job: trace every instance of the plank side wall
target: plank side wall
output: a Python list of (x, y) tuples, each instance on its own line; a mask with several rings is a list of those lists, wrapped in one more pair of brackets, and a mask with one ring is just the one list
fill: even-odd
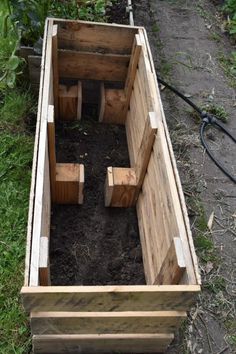
[[(143, 244), (150, 244), (149, 247), (156, 256), (152, 258), (151, 269), (149, 264), (144, 264), (146, 277), (148, 284), (152, 284), (152, 274), (158, 275), (161, 266), (164, 261), (172, 241), (174, 237), (179, 237), (182, 241), (184, 252), (186, 267), (186, 271), (181, 279), (181, 283), (186, 284), (197, 284), (194, 267), (188, 242), (188, 238), (182, 210), (180, 203), (179, 197), (172, 165), (173, 158), (170, 154), (166, 139), (165, 128), (163, 122), (163, 111), (159, 94), (157, 94), (158, 87), (155, 84), (155, 74), (153, 71), (146, 48), (144, 36), (141, 30), (140, 35), (143, 42), (143, 54), (140, 59), (139, 67), (140, 79), (142, 86), (144, 101), (149, 112), (153, 108), (159, 119), (159, 125), (151, 157), (137, 205), (137, 209), (141, 239)], [(151, 248), (155, 247), (155, 251)]]

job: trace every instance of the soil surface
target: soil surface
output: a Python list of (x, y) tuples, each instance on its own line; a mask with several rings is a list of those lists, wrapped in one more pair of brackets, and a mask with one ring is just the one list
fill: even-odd
[[(190, 313), (188, 321), (168, 350), (168, 354), (192, 353), (197, 354), (228, 354), (236, 353), (235, 344), (236, 339), (235, 306), (236, 284), (236, 250), (235, 246), (236, 226), (236, 195), (235, 186), (214, 164), (206, 154), (199, 141), (199, 120), (193, 119), (193, 111), (186, 104), (165, 88), (161, 86), (161, 92), (165, 113), (171, 136), (177, 162), (191, 220), (192, 229), (202, 276), (202, 293), (199, 297), (197, 305)], [(157, 72), (200, 106), (212, 105), (223, 106), (230, 118), (227, 127), (235, 137), (236, 135), (235, 102), (235, 89), (231, 88), (230, 80), (224, 72), (221, 58), (228, 57), (234, 49), (231, 45), (227, 36), (221, 30), (221, 19), (213, 1), (204, 0), (200, 1), (184, 0), (174, 1), (148, 0), (150, 1), (139, 0), (134, 2), (135, 6), (134, 19), (136, 25), (146, 26)], [(206, 133), (213, 152), (218, 159), (235, 175), (236, 147), (227, 138), (215, 129)], [(206, 223), (213, 215), (210, 231), (206, 228)], [(203, 211), (204, 220), (200, 225), (199, 218)], [(196, 241), (200, 239), (205, 240), (201, 247)], [(207, 249), (212, 241), (213, 249)]]
[(111, 23), (124, 24), (129, 25), (129, 18), (127, 10), (126, 12), (127, 4), (127, 0), (120, 0), (113, 2), (113, 4), (107, 8), (106, 13), (106, 14), (108, 17), (108, 22)]
[(107, 166), (129, 167), (129, 163), (125, 127), (99, 123), (90, 116), (93, 115), (92, 109), (89, 116), (83, 116), (81, 122), (75, 123), (57, 124), (56, 140), (57, 162), (83, 163), (85, 168), (84, 204), (80, 206), (53, 206), (50, 253), (51, 267), (51, 279), (53, 285), (110, 285), (114, 284), (133, 285), (145, 284), (142, 256), (136, 212), (135, 208), (104, 208), (104, 188)]

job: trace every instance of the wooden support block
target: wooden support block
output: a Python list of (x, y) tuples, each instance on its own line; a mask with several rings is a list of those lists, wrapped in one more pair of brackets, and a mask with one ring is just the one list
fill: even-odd
[(80, 164), (66, 163), (58, 163), (56, 166), (56, 193), (54, 202), (58, 204), (83, 204), (83, 198), (84, 176), (84, 165)]
[(149, 112), (146, 120), (143, 134), (142, 138), (137, 157), (137, 160), (135, 166), (135, 171), (137, 179), (137, 188), (139, 191), (142, 185), (149, 162), (155, 138), (157, 131), (158, 125), (158, 121), (157, 116), (155, 112)]
[(59, 105), (59, 81), (58, 62), (58, 25), (53, 25), (52, 34), (52, 59), (53, 79), (53, 91), (54, 101), (55, 113), (56, 119), (58, 119), (59, 111), (58, 109)]
[(38, 335), (47, 334), (56, 334), (60, 333), (67, 334), (98, 334), (141, 333), (172, 333), (178, 328), (183, 320), (187, 317), (186, 312), (182, 311), (173, 311), (133, 312), (115, 312), (110, 312), (31, 312), (30, 321), (32, 334)]
[(49, 254), (49, 237), (41, 236), (40, 238), (39, 263), (39, 284), (42, 286), (48, 286), (51, 284), (50, 277), (50, 273)]
[(66, 121), (79, 120), (81, 119), (82, 101), (82, 85), (80, 81), (78, 81), (78, 83), (79, 84), (68, 87), (65, 85), (59, 85), (59, 105), (60, 119)]
[(38, 85), (40, 82), (41, 63), (42, 58), (43, 57), (34, 55), (29, 55), (28, 58), (28, 65), (30, 82)]
[(34, 353), (50, 354), (75, 353), (87, 354), (108, 353), (145, 353), (158, 353), (166, 351), (167, 348), (174, 338), (174, 334), (99, 334), (93, 335), (89, 334), (85, 335), (70, 334), (64, 335), (60, 334), (54, 335), (33, 335), (33, 349)]
[(167, 284), (165, 285), (174, 284), (174, 285), (179, 283), (183, 275), (186, 270), (186, 266), (185, 262), (183, 249), (181, 239), (177, 237), (175, 237), (172, 241), (171, 245), (168, 250), (165, 258), (159, 273), (155, 281), (155, 284), (160, 284), (158, 285)]
[(124, 124), (125, 122), (125, 117), (126, 119), (124, 112), (126, 100), (124, 93), (124, 90), (116, 89), (106, 89), (104, 88), (104, 84), (102, 82), (101, 87), (101, 99), (100, 108), (99, 121), (104, 123), (119, 124)]
[(134, 199), (136, 188), (136, 177), (134, 169), (130, 168), (116, 168), (110, 167), (107, 169), (107, 173), (105, 189), (105, 205), (115, 207), (130, 207), (134, 205)]

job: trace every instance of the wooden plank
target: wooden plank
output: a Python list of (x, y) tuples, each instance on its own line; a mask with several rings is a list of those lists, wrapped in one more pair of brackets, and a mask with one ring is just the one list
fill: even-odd
[(136, 34), (134, 38), (134, 41), (130, 60), (129, 65), (127, 76), (125, 84), (126, 108), (125, 106), (125, 108), (126, 114), (128, 109), (131, 95), (135, 78), (140, 55), (142, 48), (142, 44), (141, 42), (138, 34)]
[(50, 267), (49, 256), (49, 237), (41, 236), (40, 241), (40, 250), (39, 269), (39, 282), (41, 286), (49, 286), (51, 282), (50, 281), (50, 270), (49, 265)]
[(135, 166), (135, 170), (137, 181), (137, 188), (138, 194), (143, 182), (146, 173), (150, 158), (157, 131), (158, 125), (158, 120), (156, 115), (155, 112), (149, 112), (147, 119), (146, 119), (144, 131), (142, 139), (139, 150), (138, 151), (137, 160)]
[(57, 163), (56, 168), (56, 191), (55, 198), (54, 202), (58, 204), (83, 204), (83, 198), (84, 176), (84, 166), (79, 164), (69, 163)]
[(59, 118), (62, 120), (69, 121), (79, 119), (81, 118), (81, 107), (82, 103), (81, 98), (82, 98), (81, 87), (81, 82), (80, 84), (78, 83), (77, 85), (69, 86), (63, 85), (59, 85), (59, 110), (60, 114)]
[(31, 329), (32, 333), (37, 335), (48, 334), (103, 334), (136, 333), (172, 333), (178, 328), (183, 320), (187, 317), (186, 312), (182, 311), (154, 311), (152, 312), (32, 312), (30, 316)]
[(48, 110), (48, 123), (47, 127), (48, 137), (48, 146), (49, 156), (50, 176), (50, 180), (51, 192), (52, 200), (56, 199), (55, 198), (55, 193), (56, 173), (56, 155), (55, 130), (54, 111), (54, 107), (53, 105), (49, 105)]
[(135, 353), (153, 353), (164, 352), (175, 336), (172, 334), (122, 334), (84, 335), (60, 335), (38, 335), (33, 336), (33, 347), (34, 353), (45, 353), (49, 354), (54, 353), (54, 354), (67, 353), (75, 354), (80, 353), (95, 353), (128, 353), (126, 352)]
[(185, 261), (183, 252), (182, 243), (180, 238), (174, 238), (168, 251), (167, 252), (166, 256), (159, 273), (155, 281), (155, 284), (178, 284), (180, 281), (186, 269)]
[(39, 84), (40, 80), (41, 64), (42, 57), (41, 56), (33, 55), (29, 55), (28, 58), (28, 65), (30, 81), (35, 84)]
[(131, 27), (122, 25), (99, 23), (94, 23), (82, 21), (59, 21), (57, 20), (54, 22), (59, 24), (58, 38), (59, 42), (59, 49), (66, 49), (84, 51), (90, 51), (104, 53), (129, 54), (131, 53), (134, 36), (138, 31), (138, 27), (131, 28)]
[(157, 99), (159, 102), (159, 107), (156, 107), (159, 109), (162, 119), (165, 131), (165, 135), (168, 146), (170, 156), (176, 184), (181, 205), (183, 215), (186, 228), (187, 236), (187, 241), (189, 245), (190, 250), (196, 278), (197, 284), (201, 284), (201, 278), (198, 266), (198, 263), (193, 241), (187, 210), (184, 196), (180, 179), (173, 150), (167, 125), (163, 108), (161, 101), (159, 88), (155, 72), (155, 68), (154, 64), (146, 31), (145, 29), (140, 29), (139, 32), (141, 31), (143, 35), (144, 41), (147, 49), (147, 53), (149, 57), (150, 63), (152, 69), (154, 82), (154, 86), (156, 93)]
[(82, 52), (66, 50), (59, 50), (59, 75), (61, 78), (82, 79), (92, 80), (111, 81), (125, 81), (127, 73), (127, 69), (129, 62), (131, 56), (128, 55), (105, 54), (86, 52)]
[(199, 285), (162, 285), (158, 286), (156, 285), (150, 286), (145, 285), (141, 286), (70, 286), (32, 287), (23, 287), (21, 291), (24, 306), (27, 311), (32, 311), (37, 312), (44, 311), (80, 311), (84, 312), (97, 311), (161, 311), (186, 311), (191, 307), (200, 289)]
[(25, 261), (25, 271), (24, 284), (25, 286), (29, 285), (30, 269), (31, 245), (32, 239), (33, 221), (33, 217), (35, 194), (36, 182), (37, 168), (38, 150), (39, 140), (40, 124), (42, 105), (43, 91), (44, 83), (45, 67), (46, 55), (45, 57), (46, 49), (45, 51), (47, 40), (46, 42), (47, 37), (49, 21), (46, 21), (44, 33), (43, 50), (41, 71), (40, 80), (39, 94), (38, 105), (37, 120), (35, 134), (35, 139), (34, 148), (32, 169), (31, 182), (29, 201), (28, 223), (27, 228), (26, 252)]
[(53, 77), (53, 91), (54, 99), (55, 115), (56, 119), (58, 119), (59, 111), (59, 98), (58, 100), (59, 92), (59, 79), (58, 60), (58, 25), (53, 25), (52, 36), (52, 57)]
[(30, 268), (30, 277), (29, 284), (32, 286), (38, 286), (39, 282), (39, 256), (40, 238), (42, 235), (42, 230), (44, 222), (43, 217), (43, 210), (45, 214), (45, 201), (44, 196), (47, 195), (47, 200), (50, 199), (50, 190), (45, 193), (45, 179), (46, 181), (45, 170), (46, 160), (48, 156), (47, 129), (48, 105), (52, 103), (52, 73), (51, 66), (52, 62), (51, 59), (52, 37), (52, 22), (49, 22), (48, 27), (45, 60), (45, 78), (43, 86), (42, 108), (40, 116), (40, 130), (38, 151), (37, 171), (36, 182), (34, 216), (32, 235), (31, 257)]

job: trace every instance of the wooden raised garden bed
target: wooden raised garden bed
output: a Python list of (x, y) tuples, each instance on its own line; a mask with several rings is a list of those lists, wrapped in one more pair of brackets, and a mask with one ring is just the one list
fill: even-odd
[[(141, 27), (134, 27), (52, 19), (46, 21), (42, 61), (38, 111), (30, 201), (25, 276), (25, 282), (21, 292), (25, 309), (30, 313), (34, 353), (122, 353), (164, 352), (173, 339), (174, 333), (186, 316), (200, 290), (200, 278), (183, 195), (160, 98), (153, 62), (145, 30)], [(104, 194), (102, 205), (111, 218), (114, 210), (127, 213), (136, 209), (143, 261), (141, 265), (145, 275), (145, 284), (132, 285), (117, 282), (101, 285), (87, 284), (85, 279), (72, 285), (58, 284), (50, 274), (49, 239), (55, 236), (51, 227), (51, 213), (55, 205), (81, 204), (74, 209), (78, 214), (92, 191), (85, 188), (88, 169), (78, 155), (78, 162), (58, 161), (57, 148), (57, 127), (62, 120), (66, 126), (85, 122), (84, 109), (91, 106), (97, 106), (98, 118), (94, 124), (109, 128), (125, 129), (130, 163), (124, 166), (108, 165), (104, 173)], [(98, 156), (100, 147), (107, 142), (104, 135), (101, 145), (96, 147)], [(65, 219), (59, 218), (60, 225), (64, 224)], [(112, 231), (107, 239), (112, 238)], [(67, 209), (68, 215), (72, 209)], [(118, 226), (114, 224), (114, 231)]]

